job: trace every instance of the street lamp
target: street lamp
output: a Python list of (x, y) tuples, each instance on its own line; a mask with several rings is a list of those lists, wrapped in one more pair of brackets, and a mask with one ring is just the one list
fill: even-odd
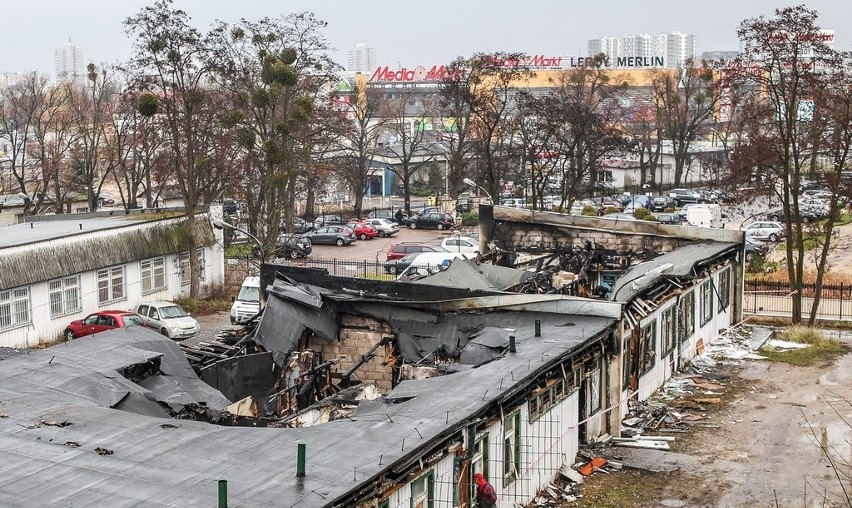
[(265, 250), (262, 244), (255, 236), (244, 230), (234, 225), (220, 219), (213, 219), (212, 223), (215, 228), (220, 229), (229, 228), (242, 233), (246, 235), (254, 241), (259, 250), (261, 260), (265, 262), (264, 250)]
[(489, 204), (493, 204), (494, 203), (492, 198), (490, 194), (487, 190), (476, 183), (476, 182), (469, 178), (464, 178), (463, 181), (466, 185), (473, 187), (476, 187), (484, 192), (488, 198), (489, 202)]

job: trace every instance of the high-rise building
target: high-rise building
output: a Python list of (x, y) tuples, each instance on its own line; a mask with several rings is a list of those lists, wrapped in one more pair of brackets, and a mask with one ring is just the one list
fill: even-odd
[(640, 34), (623, 37), (607, 37), (588, 40), (588, 56), (593, 56), (604, 52), (610, 59), (610, 67), (622, 67), (635, 66), (631, 63), (627, 63), (627, 59), (642, 58), (655, 62), (662, 58), (662, 67), (673, 68), (683, 65), (687, 59), (696, 59), (696, 40), (695, 35), (678, 32), (673, 32), (662, 34)]
[(83, 87), (86, 82), (86, 71), (84, 63), (84, 58), (82, 49), (73, 45), (70, 39), (55, 51), (55, 64), (56, 80), (58, 83), (67, 82), (73, 82)]
[(348, 71), (366, 73), (373, 72), (376, 66), (375, 49), (366, 45), (366, 43), (357, 43), (353, 48), (349, 50), (348, 59)]

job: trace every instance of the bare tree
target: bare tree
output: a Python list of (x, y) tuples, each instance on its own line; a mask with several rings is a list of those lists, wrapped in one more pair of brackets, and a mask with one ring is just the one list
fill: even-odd
[(337, 172), (355, 195), (355, 215), (361, 217), (363, 210), (363, 191), (377, 154), (378, 141), (388, 120), (381, 115), (384, 99), (381, 91), (361, 83), (356, 83), (344, 114), (348, 120), (341, 134), (341, 155), (338, 159)]
[(652, 70), (652, 90), (656, 111), (656, 120), (663, 138), (671, 142), (675, 167), (674, 178), (674, 186), (680, 186), (689, 167), (690, 146), (705, 123), (712, 118), (717, 109), (722, 96), (720, 82), (714, 75), (713, 69), (706, 64), (696, 65), (692, 59), (688, 59), (684, 65), (675, 71), (667, 70)]
[(74, 123), (73, 128), (76, 135), (75, 144), (71, 152), (72, 163), (76, 173), (76, 183), (85, 193), (90, 211), (96, 210), (103, 183), (110, 177), (117, 161), (113, 158), (105, 156), (105, 149), (107, 145), (107, 126), (112, 123), (113, 104), (117, 99), (116, 94), (118, 84), (114, 81), (113, 76), (106, 68), (99, 69), (91, 62), (87, 67), (87, 87), (81, 88), (71, 85), (65, 87), (68, 105), (73, 115)]
[[(209, 183), (209, 130), (205, 130), (203, 118), (212, 116), (211, 91), (203, 87), (209, 71), (203, 58), (206, 49), (201, 33), (190, 25), (190, 19), (184, 11), (172, 8), (172, 0), (159, 0), (154, 5), (142, 8), (137, 15), (127, 18), (124, 23), (127, 32), (134, 40), (134, 53), (130, 65), (141, 74), (140, 88), (150, 90), (157, 101), (155, 109), (149, 113), (162, 115), (166, 144), (173, 161), (172, 175), (182, 195), (186, 219), (190, 229), (194, 229), (196, 207), (201, 204), (205, 188)], [(189, 234), (188, 243), (190, 274), (190, 297), (199, 297), (199, 259), (195, 254), (198, 248), (196, 236)]]
[(743, 21), (737, 31), (744, 50), (736, 63), (737, 72), (732, 75), (741, 86), (755, 91), (744, 106), (757, 121), (750, 122), (749, 142), (765, 148), (759, 152), (764, 156), (761, 164), (773, 175), (785, 214), (786, 250), (786, 262), (792, 294), (792, 321), (797, 324), (802, 318), (802, 286), (804, 277), (805, 245), (805, 231), (800, 200), (801, 181), (804, 175), (811, 170), (815, 160), (814, 151), (821, 143), (820, 118), (813, 115), (814, 97), (819, 89), (824, 88), (840, 67), (842, 58), (821, 39), (816, 12), (801, 5), (777, 10), (774, 18), (757, 17)]
[(337, 67), (326, 55), (329, 47), (320, 31), (327, 25), (308, 12), (275, 19), (264, 18), (256, 22), (244, 20), (234, 26), (220, 22), (212, 32), (208, 60), (218, 83), (228, 93), (230, 114), (238, 143), (233, 150), (240, 154), (242, 197), (247, 206), (250, 230), (264, 245), (263, 253), (267, 258), (272, 255), (280, 224), (290, 222), (296, 198), (295, 187), (300, 166), (295, 151), (298, 138), (303, 135), (313, 113), (314, 102), (326, 82), (318, 76), (326, 76)]
[(436, 103), (429, 97), (424, 97), (409, 88), (401, 91), (393, 98), (387, 98), (383, 103), (385, 110), (384, 115), (388, 120), (384, 125), (384, 131), (394, 140), (387, 144), (385, 154), (399, 162), (399, 167), (392, 170), (401, 180), (404, 190), (404, 209), (410, 212), (410, 184), (417, 171), (434, 158), (430, 148), (436, 145), (437, 139), (431, 136), (432, 132)]
[(467, 59), (459, 58), (449, 65), (441, 85), (443, 104), (456, 107), (457, 118), (466, 117), (469, 122), (466, 133), (472, 155), (475, 159), (476, 176), (483, 179), (482, 184), (492, 196), (498, 195), (502, 178), (513, 172), (514, 138), (513, 126), (510, 117), (519, 85), (523, 79), (535, 76), (523, 63), (526, 59), (523, 54), (497, 52), (488, 54), (478, 53)]

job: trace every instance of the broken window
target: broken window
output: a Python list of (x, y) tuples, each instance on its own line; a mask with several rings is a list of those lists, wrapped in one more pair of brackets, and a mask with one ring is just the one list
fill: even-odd
[[(180, 254), (179, 264), (180, 266), (181, 281), (183, 285), (188, 285), (191, 281), (189, 252), (185, 251)], [(199, 265), (199, 272), (198, 277), (199, 281), (205, 281), (205, 264), (204, 249), (199, 247), (196, 252)]]
[(623, 389), (628, 389), (630, 386), (631, 371), (632, 361), (631, 336), (628, 335), (623, 338), (622, 359), (622, 385)]
[(411, 483), (411, 508), (433, 508), (434, 504), (434, 472), (430, 471)]
[(503, 424), (503, 486), (507, 485), (514, 481), (517, 477), (520, 469), (520, 411), (517, 411), (504, 417)]
[(653, 368), (655, 363), (656, 351), (656, 320), (653, 320), (642, 328), (640, 332), (639, 357), (639, 369), (640, 375), (644, 374)]
[(718, 312), (721, 313), (726, 310), (730, 303), (731, 281), (731, 269), (727, 268), (719, 275), (719, 307)]
[(713, 316), (713, 303), (714, 293), (711, 279), (705, 282), (701, 286), (701, 325), (703, 326), (711, 320)]
[[(489, 478), (489, 470), (488, 466), (489, 462), (488, 445), (488, 432), (476, 436), (472, 450), (470, 479), (477, 473), (481, 473), (485, 478)], [(469, 482), (471, 488), (470, 499), (475, 499), (476, 491), (476, 485), (474, 481)]]
[(589, 415), (592, 415), (598, 412), (602, 408), (601, 369), (601, 358), (598, 356), (596, 364), (589, 373), (588, 377), (589, 409)]
[(691, 291), (681, 298), (680, 326), (680, 341), (686, 341), (694, 334), (695, 328), (695, 291)]
[(664, 356), (668, 354), (674, 349), (675, 343), (676, 318), (675, 317), (675, 306), (673, 305), (663, 311), (661, 318), (661, 339)]

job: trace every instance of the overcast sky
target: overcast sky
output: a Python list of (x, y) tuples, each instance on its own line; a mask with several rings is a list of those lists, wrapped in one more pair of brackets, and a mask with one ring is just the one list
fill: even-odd
[[(324, 35), (337, 50), (332, 56), (345, 67), (348, 48), (363, 41), (377, 50), (377, 64), (395, 67), (439, 64), (480, 51), (517, 51), (533, 54), (585, 56), (588, 38), (679, 31), (696, 34), (699, 51), (739, 49), (735, 30), (742, 20), (763, 14), (771, 15), (775, 8), (793, 4), (769, 0), (739, 0), (720, 2), (693, 0), (586, 0), (581, 2), (552, 0), (526, 0), (521, 2), (504, 0), (428, 0), (415, 2), (398, 0), (176, 0), (175, 5), (188, 13), (196, 27), (205, 31), (215, 19), (233, 21), (311, 11), (329, 24)], [(53, 75), (55, 49), (68, 39), (83, 49), (86, 62), (109, 63), (129, 58), (131, 45), (124, 32), (122, 21), (154, 0), (4, 0), (0, 20), (0, 71), (39, 70)], [(852, 0), (811, 0), (805, 5), (818, 11), (822, 28), (836, 30), (835, 49), (852, 50), (852, 28), (847, 28), (852, 15)]]

